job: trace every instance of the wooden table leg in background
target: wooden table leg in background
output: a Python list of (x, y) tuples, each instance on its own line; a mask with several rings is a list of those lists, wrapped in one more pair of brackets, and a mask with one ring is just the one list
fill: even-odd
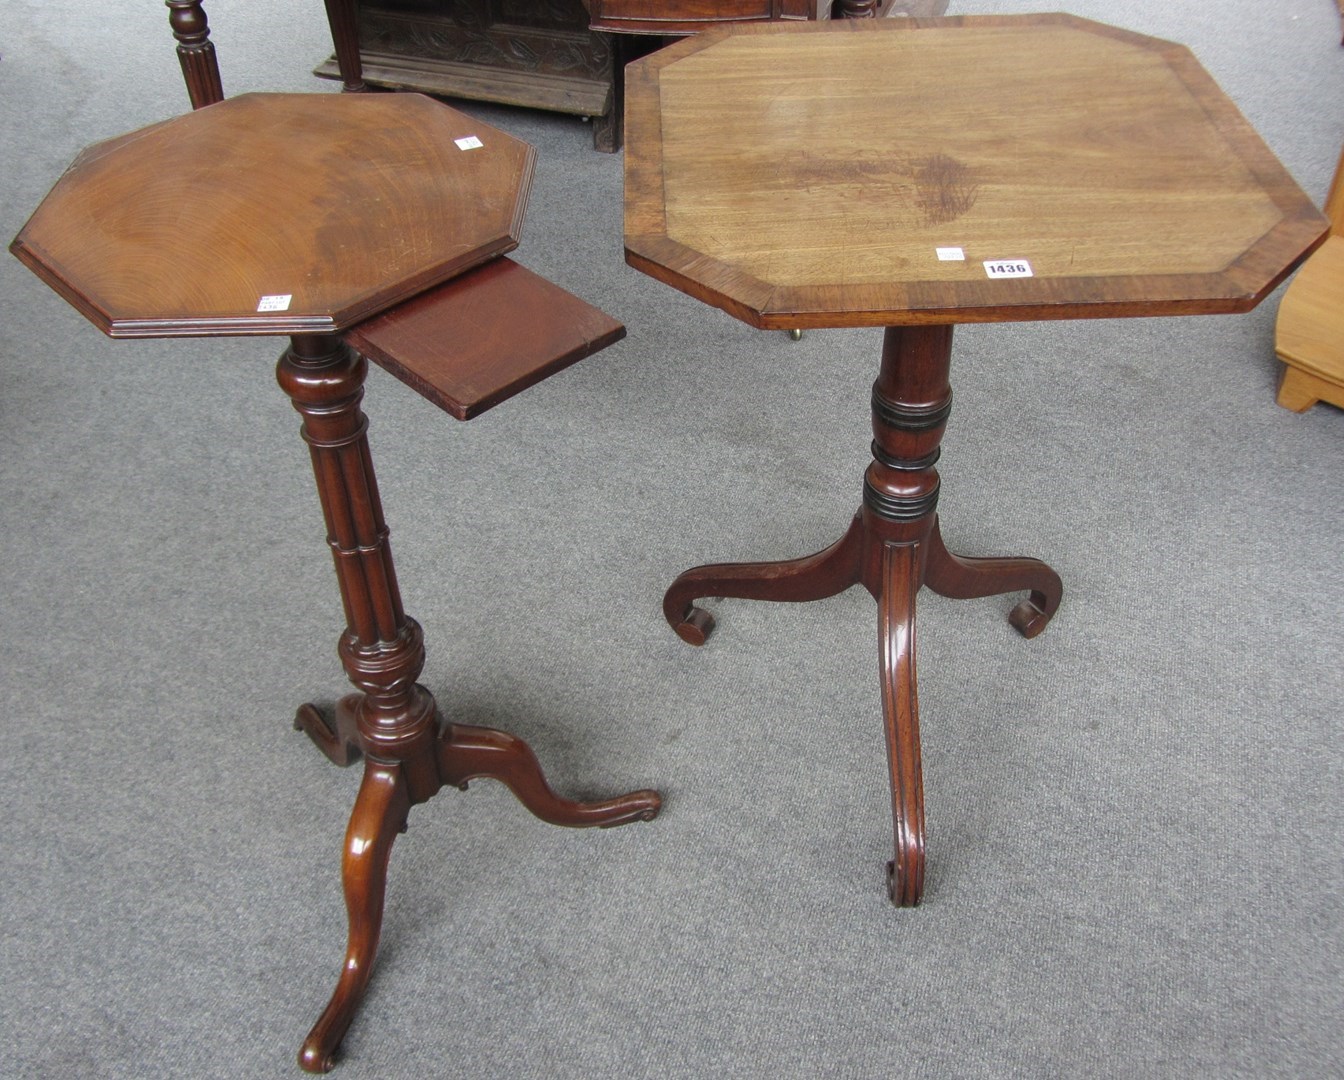
[(823, 598), (862, 583), (879, 605), (879, 652), (883, 715), (891, 778), (895, 856), (888, 866), (888, 890), (893, 904), (912, 907), (922, 898), (924, 870), (924, 815), (915, 655), (915, 599), (922, 584), (945, 596), (965, 599), (1023, 590), (1031, 594), (1010, 613), (1010, 622), (1027, 638), (1040, 633), (1059, 605), (1063, 589), (1058, 575), (1040, 560), (1028, 558), (963, 558), (950, 553), (942, 542), (936, 512), (940, 478), (935, 467), (951, 405), (949, 376), (953, 326), (887, 328), (880, 371), (872, 396), (873, 460), (865, 475), (862, 506), (845, 535), (830, 547), (805, 558), (783, 562), (720, 564), (696, 567), (680, 575), (665, 594), (664, 614), (682, 639), (702, 645), (714, 627), (713, 617), (693, 601), (708, 596), (798, 602)]
[(358, 33), (358, 0), (324, 0), (338, 67), (343, 83), (343, 92), (365, 92), (368, 88), (363, 78), (363, 66)]
[(556, 825), (607, 827), (655, 817), (661, 803), (657, 793), (646, 789), (594, 804), (561, 799), (550, 788), (532, 751), (520, 738), (490, 729), (441, 723), (433, 696), (415, 681), (425, 661), (421, 627), (403, 611), (366, 434), (367, 421), (360, 407), (367, 362), (335, 335), (297, 335), (278, 363), (277, 378), (303, 418), (301, 434), (309, 446), (347, 621), (339, 650), (346, 672), (359, 692), (344, 698), (331, 719), (309, 704), (300, 709), (295, 721), (334, 762), (344, 765), (363, 755), (364, 773), (344, 844), (343, 879), (349, 922), (347, 955), (334, 995), (302, 1046), (299, 1062), (306, 1071), (327, 1072), (367, 986), (378, 945), (389, 855), (397, 831), (404, 830), (409, 808), (432, 797), (445, 783), (464, 788), (472, 777), (494, 778), (506, 784), (533, 814)]
[(222, 82), (213, 44), (210, 40), (208, 21), (200, 0), (164, 0), (170, 11), (169, 20), (171, 30), (177, 42), (177, 53), (193, 110), (223, 100)]

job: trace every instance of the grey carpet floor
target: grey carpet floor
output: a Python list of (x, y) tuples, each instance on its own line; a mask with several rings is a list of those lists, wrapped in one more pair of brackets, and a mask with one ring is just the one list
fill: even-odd
[[(949, 546), (968, 555), (1035, 553), (1064, 576), (1065, 603), (1044, 636), (1027, 643), (1007, 626), (1005, 600), (921, 601), (919, 658), (930, 861), (924, 906), (898, 912), (883, 894), (891, 827), (878, 708), (875, 607), (862, 589), (804, 607), (723, 601), (711, 645), (689, 649), (661, 621), (660, 594), (680, 569), (705, 560), (799, 556), (834, 540), (857, 505), (879, 333), (760, 334), (627, 268), (621, 257), (621, 157), (596, 154), (579, 119), (465, 103), (464, 108), (537, 145), (540, 159), (519, 259), (627, 322), (627, 340), (465, 426), (376, 370), (366, 408), (407, 607), (426, 627), (428, 684), (450, 719), (505, 727), (531, 740), (557, 788), (582, 796), (657, 785), (667, 802), (657, 822), (613, 831), (560, 831), (533, 820), (495, 783), (419, 806), (394, 851), (380, 965), (338, 1067), (343, 1078), (1344, 1076), (1343, 638), (1344, 416), (1326, 405), (1298, 417), (1275, 406), (1274, 296), (1249, 316), (976, 327), (959, 330), (940, 510)], [(0, 1076), (79, 1077), (283, 1077), (335, 979), (345, 936), (337, 857), (358, 774), (333, 768), (289, 725), (294, 705), (343, 692), (335, 646), (342, 619), (297, 418), (273, 382), (273, 341), (109, 342), (10, 257), (0, 263)], [(80, 146), (186, 109), (161, 3), (10, 0), (0, 7), (0, 233), (11, 238)], [(1308, 191), (1322, 197), (1343, 141), (1344, 53), (1331, 0), (1073, 0), (1072, 11), (1189, 44)], [(227, 90), (333, 91), (308, 73), (330, 48), (320, 4), (210, 4)], [(1029, 11), (1030, 3), (953, 0), (953, 14)]]

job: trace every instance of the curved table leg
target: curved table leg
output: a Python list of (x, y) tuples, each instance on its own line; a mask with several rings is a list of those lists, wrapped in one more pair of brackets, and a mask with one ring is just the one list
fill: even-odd
[(337, 1049), (363, 997), (376, 956), (382, 921), (389, 856), (397, 832), (404, 830), (410, 799), (399, 766), (368, 761), (347, 831), (342, 867), (344, 891), (349, 923), (347, 956), (333, 996), (304, 1042), (299, 1055), (299, 1065), (308, 1072), (328, 1072), (333, 1066)]
[(716, 596), (786, 602), (804, 602), (832, 596), (856, 584), (861, 578), (860, 563), (865, 531), (857, 515), (843, 537), (823, 550), (802, 558), (778, 562), (709, 564), (690, 569), (678, 576), (664, 595), (664, 613), (668, 622), (682, 639), (693, 645), (702, 645), (715, 627), (712, 615), (692, 603), (697, 597)]
[(879, 606), (879, 650), (883, 716), (891, 783), (895, 855), (887, 867), (889, 896), (896, 906), (915, 906), (922, 897), (925, 861), (925, 823), (918, 713), (915, 649), (915, 599), (920, 586), (920, 552), (917, 544), (884, 544)]
[(639, 820), (652, 821), (661, 807), (661, 798), (655, 790), (640, 790), (611, 799), (585, 803), (563, 798), (552, 790), (534, 753), (525, 741), (514, 735), (488, 728), (466, 725), (446, 725), (440, 737), (439, 750), (439, 769), (444, 783), (466, 790), (469, 780), (477, 778), (495, 779), (504, 784), (532, 814), (548, 823), (573, 827), (612, 827)]
[(295, 715), (294, 729), (305, 732), (326, 757), (338, 766), (347, 767), (361, 756), (356, 710), (361, 695), (355, 694), (342, 698), (329, 718), (320, 707), (310, 703), (300, 706)]
[(1010, 623), (1026, 638), (1037, 636), (1045, 627), (1059, 606), (1062, 596), (1062, 583), (1058, 574), (1041, 560), (1023, 557), (1001, 558), (962, 557), (947, 551), (936, 521), (929, 537), (924, 583), (939, 594), (949, 598), (968, 599), (1030, 589), (1030, 596), (1015, 607), (1009, 617)]

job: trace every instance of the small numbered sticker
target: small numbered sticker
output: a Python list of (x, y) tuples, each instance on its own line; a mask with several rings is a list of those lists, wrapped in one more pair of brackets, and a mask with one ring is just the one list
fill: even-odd
[(270, 295), (262, 296), (257, 307), (257, 312), (265, 312), (284, 311), (288, 310), (293, 294), (284, 294), (282, 295)]
[(984, 266), (988, 277), (992, 279), (1007, 278), (1025, 278), (1034, 276), (1029, 261), (1018, 259), (984, 261)]
[(965, 261), (965, 256), (964, 250), (960, 247), (938, 247), (935, 249), (938, 260), (943, 261)]
[(462, 150), (470, 150), (484, 147), (483, 142), (475, 135), (460, 138), (455, 140), (456, 145)]

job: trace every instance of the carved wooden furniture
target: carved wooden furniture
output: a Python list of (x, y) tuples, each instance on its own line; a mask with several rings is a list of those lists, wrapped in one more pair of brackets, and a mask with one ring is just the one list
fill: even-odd
[(953, 599), (1025, 591), (1009, 620), (1027, 638), (1040, 633), (1061, 602), (1061, 579), (1045, 563), (1029, 558), (964, 558), (947, 550), (936, 515), (940, 443), (951, 410), (950, 357), (955, 323), (1242, 312), (1254, 307), (1319, 240), (1326, 222), (1192, 55), (1179, 46), (1065, 15), (753, 25), (682, 41), (627, 68), (626, 255), (629, 264), (758, 328), (885, 327), (880, 369), (872, 394), (873, 459), (864, 476), (861, 508), (840, 540), (814, 555), (788, 562), (708, 565), (683, 572), (665, 593), (665, 617), (684, 640), (701, 645), (715, 626), (701, 596), (805, 602), (862, 584), (878, 602), (882, 711), (889, 753), (895, 839), (887, 886), (895, 904), (918, 903), (924, 878), (924, 812), (915, 665), (915, 599), (922, 584)]
[(1275, 352), (1284, 365), (1277, 395), (1278, 404), (1301, 413), (1323, 400), (1344, 409), (1344, 156), (1342, 152), (1325, 204), (1325, 211), (1331, 222), (1331, 236), (1308, 258), (1282, 295), (1276, 323)]
[(347, 622), (337, 650), (356, 690), (330, 716), (303, 705), (294, 721), (338, 765), (364, 756), (364, 774), (344, 842), (343, 881), (349, 920), (346, 958), (332, 998), (302, 1046), (300, 1065), (326, 1072), (363, 995), (376, 956), (390, 849), (412, 806), (477, 777), (497, 778), (543, 821), (572, 826), (611, 826), (655, 816), (661, 803), (655, 791), (640, 791), (592, 804), (557, 797), (525, 742), (502, 731), (443, 723), (431, 693), (416, 682), (425, 658), (421, 627), (403, 610), (361, 407), (367, 356), (463, 420), (624, 335), (621, 324), (508, 259), (495, 257), (515, 246), (534, 163), (531, 147), (421, 95), (246, 95), (222, 102), (200, 3), (172, 0), (173, 18), (194, 103), (210, 107), (90, 147), (78, 156), (11, 245), (12, 252), (104, 332), (114, 337), (290, 335), (276, 375), (302, 419), (301, 434), (309, 448)]
[(595, 149), (611, 152), (621, 149), (622, 71), (627, 60), (650, 51), (658, 42), (622, 36), (688, 34), (725, 21), (828, 18), (832, 15), (862, 17), (880, 13), (937, 14), (946, 9), (947, 0), (461, 0), (452, 4), (430, 0), (325, 0), (336, 54), (315, 70), (319, 76), (341, 79), (346, 90), (362, 90), (366, 84), (557, 111), (592, 118)]
[(451, 4), (428, 0), (326, 0), (326, 9), (336, 48), (335, 56), (315, 69), (319, 76), (341, 79), (346, 90), (357, 90), (369, 85), (558, 111), (593, 118), (596, 148), (613, 151), (620, 146), (619, 113), (613, 113), (622, 44), (590, 30), (583, 0), (465, 0)]

